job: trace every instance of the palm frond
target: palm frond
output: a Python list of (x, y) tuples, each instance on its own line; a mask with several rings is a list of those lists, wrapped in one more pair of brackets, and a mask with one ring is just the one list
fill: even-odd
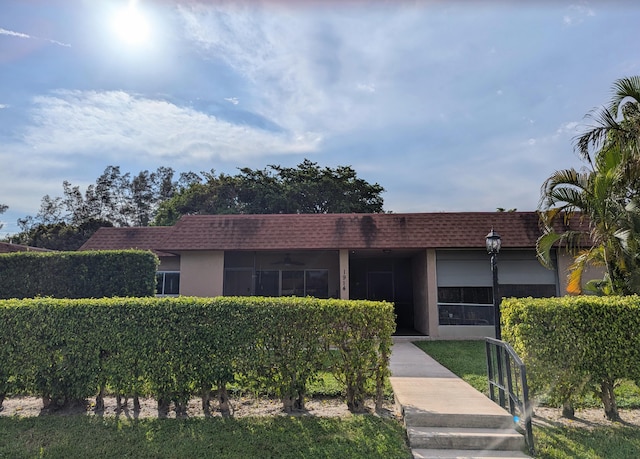
[(536, 243), (536, 250), (538, 259), (542, 265), (549, 269), (554, 269), (553, 262), (551, 255), (551, 250), (554, 246), (557, 243), (563, 239), (563, 234), (559, 234), (552, 231), (546, 233), (539, 237)]
[(634, 100), (638, 104), (640, 104), (640, 76), (634, 76), (630, 77), (622, 78), (615, 81), (612, 88), (613, 97), (609, 106), (609, 110), (619, 116), (620, 107), (624, 100), (630, 98)]
[(582, 134), (574, 138), (574, 148), (582, 159), (592, 165), (591, 154), (590, 156), (591, 149), (598, 150), (603, 147), (608, 138), (612, 132), (621, 131), (625, 131), (622, 127), (616, 120), (616, 115), (606, 108), (601, 108), (598, 112), (592, 111), (587, 117), (595, 120), (595, 125)]

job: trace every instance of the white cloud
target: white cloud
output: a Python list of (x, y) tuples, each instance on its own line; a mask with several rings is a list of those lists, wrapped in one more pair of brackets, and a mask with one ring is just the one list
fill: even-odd
[(578, 133), (578, 129), (580, 125), (581, 124), (575, 121), (574, 121), (564, 123), (557, 129), (556, 133), (559, 135), (566, 134), (570, 134), (575, 135)]
[(8, 30), (1, 28), (0, 29), (0, 35), (5, 35), (12, 36), (20, 38), (27, 38), (25, 39), (31, 38), (29, 35), (22, 33)]
[(567, 26), (574, 26), (580, 24), (584, 22), (586, 18), (596, 16), (595, 11), (591, 8), (585, 3), (579, 4), (573, 4), (567, 7), (566, 13), (563, 17), (563, 23)]
[(238, 98), (234, 97), (229, 97), (231, 98), (225, 98), (224, 100), (229, 102), (234, 105), (238, 105), (239, 103), (239, 102)]
[[(180, 7), (186, 36), (196, 44), (205, 58), (221, 61), (230, 66), (248, 87), (251, 95), (243, 104), (262, 117), (291, 130), (342, 133), (379, 123), (394, 113), (393, 123), (415, 122), (415, 111), (430, 105), (420, 103), (420, 97), (430, 88), (416, 87), (416, 75), (433, 72), (435, 67), (429, 67), (430, 53), (442, 53), (437, 46), (428, 47), (420, 37), (425, 34), (424, 10), (408, 7), (373, 7), (365, 13), (347, 7), (334, 9), (292, 8), (270, 5), (262, 8), (252, 2), (250, 6), (209, 4), (192, 4)], [(402, 57), (412, 53), (422, 57), (409, 62)], [(416, 108), (413, 114), (407, 110), (407, 102)], [(429, 115), (433, 120), (439, 116), (435, 111)]]
[(65, 47), (71, 47), (71, 45), (67, 43), (63, 43), (56, 40), (51, 39), (47, 38), (42, 38), (35, 36), (30, 35), (23, 33), (0, 28), (0, 35), (4, 35), (11, 36), (18, 38), (27, 39), (41, 40), (46, 41), (50, 43)]
[(358, 83), (356, 86), (357, 89), (364, 92), (370, 93), (374, 93), (376, 92), (376, 88), (375, 84), (371, 83)]
[(23, 140), (26, 145), (41, 153), (104, 155), (122, 159), (133, 154), (156, 158), (175, 158), (187, 163), (195, 160), (216, 158), (237, 160), (267, 153), (278, 154), (314, 152), (322, 141), (321, 134), (307, 131), (273, 132), (235, 124), (195, 110), (178, 106), (163, 100), (145, 98), (118, 91), (101, 92), (93, 91), (58, 91), (51, 95), (35, 97), (33, 115), (33, 124), (26, 129)]

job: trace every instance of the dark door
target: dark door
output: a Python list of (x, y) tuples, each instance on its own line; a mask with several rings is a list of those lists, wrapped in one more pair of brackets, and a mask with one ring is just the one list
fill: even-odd
[(393, 272), (368, 272), (367, 295), (367, 299), (375, 301), (385, 301), (394, 302)]

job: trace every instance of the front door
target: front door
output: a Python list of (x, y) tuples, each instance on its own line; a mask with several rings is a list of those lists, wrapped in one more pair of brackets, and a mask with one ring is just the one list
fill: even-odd
[(394, 302), (393, 272), (377, 272), (373, 271), (368, 273), (367, 286), (367, 299), (375, 301), (385, 301)]

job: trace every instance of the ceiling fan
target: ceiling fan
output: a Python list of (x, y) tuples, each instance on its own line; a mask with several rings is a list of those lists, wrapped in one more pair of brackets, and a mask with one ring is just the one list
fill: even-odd
[(304, 265), (304, 263), (299, 261), (295, 261), (291, 258), (290, 254), (287, 253), (283, 259), (272, 263), (274, 265), (295, 266), (300, 266)]

